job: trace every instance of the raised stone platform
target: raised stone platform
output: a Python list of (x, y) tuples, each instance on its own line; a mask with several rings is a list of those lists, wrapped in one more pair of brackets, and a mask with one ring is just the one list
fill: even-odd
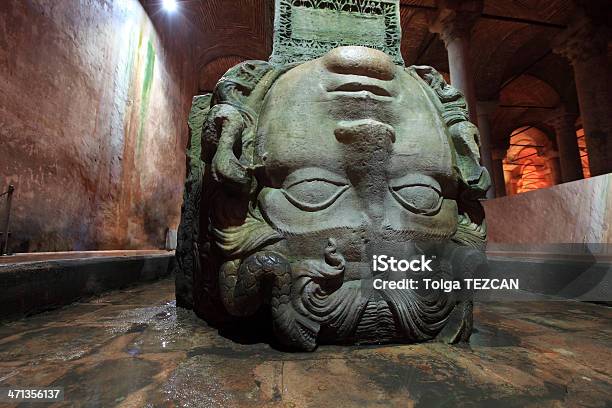
[(517, 278), (520, 282), (520, 290), (532, 293), (556, 296), (569, 299), (612, 304), (612, 245), (602, 244), (592, 244), (588, 247), (574, 244), (557, 244), (555, 245), (530, 245), (530, 247), (513, 245), (505, 246), (512, 249), (502, 250), (503, 246), (499, 245), (489, 245), (494, 248), (486, 251), (489, 265), (489, 278)]
[(489, 244), (504, 246), (513, 245), (522, 245), (533, 253), (534, 247), (564, 243), (576, 243), (585, 245), (598, 244), (607, 244), (608, 255), (612, 254), (612, 173), (583, 180), (575, 181), (516, 195), (482, 201), (487, 219), (487, 231)]
[(174, 252), (154, 250), (135, 250), (133, 251), (95, 251), (18, 254), (0, 258), (0, 320), (17, 317), (55, 308), (111, 290), (123, 288), (134, 283), (154, 280), (168, 275), (171, 271), (171, 264), (174, 259)]
[(270, 338), (264, 327), (257, 330), (258, 337), (242, 338), (236, 333), (219, 333), (189, 312), (174, 306), (174, 281), (166, 279), (155, 283), (107, 294), (96, 299), (7, 324), (0, 328), (0, 386), (56, 386), (65, 388), (65, 402), (53, 406), (142, 407), (146, 406), (233, 407), (492, 407), (606, 407), (612, 402), (612, 364), (610, 357), (612, 310), (603, 306), (567, 301), (477, 303), (475, 309), (475, 330), (469, 347), (462, 348), (441, 344), (357, 347), (321, 346), (313, 353), (290, 353), (278, 351), (266, 343)]

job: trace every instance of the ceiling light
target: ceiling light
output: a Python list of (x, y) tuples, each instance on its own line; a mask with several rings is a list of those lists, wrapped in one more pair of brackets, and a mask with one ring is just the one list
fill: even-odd
[(162, 3), (165, 11), (170, 13), (176, 11), (178, 6), (176, 0), (163, 0)]

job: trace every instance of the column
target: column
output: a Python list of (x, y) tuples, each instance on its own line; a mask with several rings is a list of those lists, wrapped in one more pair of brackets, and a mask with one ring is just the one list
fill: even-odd
[(469, 60), (470, 56), (469, 45), (472, 27), (482, 10), (482, 1), (456, 1), (446, 0), (440, 1), (438, 14), (430, 26), (430, 31), (439, 34), (445, 45), (448, 53), (449, 66), (451, 85), (462, 92), (468, 105), (470, 120), (477, 125), (476, 101), (473, 77)]
[(547, 122), (553, 127), (555, 131), (558, 150), (561, 176), (561, 182), (567, 182), (577, 180), (583, 178), (582, 165), (574, 126), (577, 115), (570, 113), (563, 109), (558, 109)]
[[(612, 172), (612, 93), (610, 89), (610, 81), (612, 77), (607, 57), (607, 28), (596, 25), (584, 16), (580, 16), (573, 21), (563, 33), (555, 40), (553, 47), (554, 51), (568, 58), (573, 66), (577, 93), (584, 130), (591, 175), (595, 176)], [(560, 148), (560, 155), (563, 173), (563, 156)]]
[(487, 169), (491, 177), (493, 184), (491, 188), (487, 192), (487, 198), (492, 198), (496, 197), (497, 186), (495, 185), (494, 170), (491, 148), (491, 121), (490, 117), (497, 107), (498, 103), (497, 101), (479, 101), (477, 104), (477, 111), (478, 125), (480, 137), (480, 148), (481, 162)]
[(552, 177), (554, 185), (562, 184), (561, 168), (559, 158), (559, 154), (557, 150), (548, 149), (544, 154), (548, 161), (550, 169), (551, 169)]
[(511, 195), (513, 195), (517, 194), (518, 188), (518, 179), (514, 178), (511, 178), (509, 185), (510, 185), (510, 191)]
[(497, 198), (506, 196), (506, 189), (505, 174), (503, 166), (503, 161), (506, 155), (506, 151), (502, 149), (493, 149), (491, 153), (492, 159), (492, 176), (494, 191)]
[[(515, 193), (512, 189), (511, 180), (512, 182), (512, 171), (508, 169), (506, 168), (508, 167), (503, 167), (504, 180), (506, 181), (505, 186), (505, 192), (507, 196), (512, 195)], [(502, 159), (502, 166), (504, 164)]]

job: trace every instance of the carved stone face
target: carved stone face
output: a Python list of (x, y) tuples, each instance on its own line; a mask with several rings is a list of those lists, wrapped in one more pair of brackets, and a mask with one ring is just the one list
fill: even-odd
[[(193, 299), (196, 312), (213, 320), (221, 316), (247, 317), (268, 306), (277, 340), (292, 348), (312, 350), (321, 342), (357, 342), (424, 341), (437, 338), (450, 342), (467, 340), (471, 329), (471, 301), (469, 296), (456, 297), (454, 293), (422, 293), (417, 290), (381, 291), (372, 289), (372, 255), (391, 255), (405, 260), (430, 254), (434, 268), (419, 277), (453, 279), (471, 275), (483, 264), (480, 252), (486, 236), (482, 219), (472, 221), (482, 210), (476, 199), (484, 195), (489, 178), (478, 162), (477, 129), (467, 121), (467, 110), (462, 96), (445, 82), (431, 67), (400, 67), (388, 55), (370, 48), (340, 46), (317, 59), (294, 66), (279, 66), (261, 61), (249, 61), (232, 68), (217, 85), (212, 105), (204, 121), (202, 151), (193, 152), (204, 159), (204, 174), (190, 173), (188, 193), (204, 197), (196, 213), (186, 206), (181, 225), (201, 228), (201, 240), (177, 255), (183, 266), (195, 258)], [(384, 276), (390, 280), (413, 278), (406, 272)], [(182, 249), (191, 243), (184, 239)]]
[[(362, 47), (341, 47), (320, 58), (297, 66), (280, 77), (267, 94), (259, 120), (255, 148), (257, 157), (265, 167), (258, 178), (263, 187), (258, 198), (260, 211), (273, 228), (284, 233), (286, 250), (297, 258), (319, 256), (327, 239), (332, 237), (348, 262), (367, 262), (375, 248), (403, 245), (412, 240), (446, 240), (455, 232), (457, 223), (456, 186), (457, 182), (448, 132), (424, 82), (402, 67), (395, 65), (387, 55), (379, 51)], [(344, 279), (350, 279), (350, 271)]]

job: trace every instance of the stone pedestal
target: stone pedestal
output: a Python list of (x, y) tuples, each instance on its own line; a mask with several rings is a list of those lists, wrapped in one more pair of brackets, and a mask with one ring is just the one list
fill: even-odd
[[(554, 51), (568, 58), (573, 66), (578, 97), (585, 135), (591, 175), (595, 176), (612, 172), (612, 98), (609, 82), (611, 78), (607, 55), (607, 40), (609, 36), (609, 29), (605, 27), (598, 27), (585, 17), (579, 17), (571, 23), (567, 30), (560, 34), (554, 44)], [(560, 148), (560, 155), (563, 171), (563, 154)]]
[(448, 53), (449, 66), (451, 85), (463, 93), (469, 108), (470, 121), (478, 125), (474, 82), (469, 59), (470, 55), (469, 46), (472, 28), (482, 9), (482, 1), (447, 1), (440, 2), (438, 13), (430, 25), (430, 31), (439, 34), (445, 45)]
[(560, 108), (547, 122), (555, 129), (561, 176), (561, 182), (567, 182), (577, 180), (583, 178), (582, 167), (575, 129), (575, 122), (577, 115), (568, 112)]

